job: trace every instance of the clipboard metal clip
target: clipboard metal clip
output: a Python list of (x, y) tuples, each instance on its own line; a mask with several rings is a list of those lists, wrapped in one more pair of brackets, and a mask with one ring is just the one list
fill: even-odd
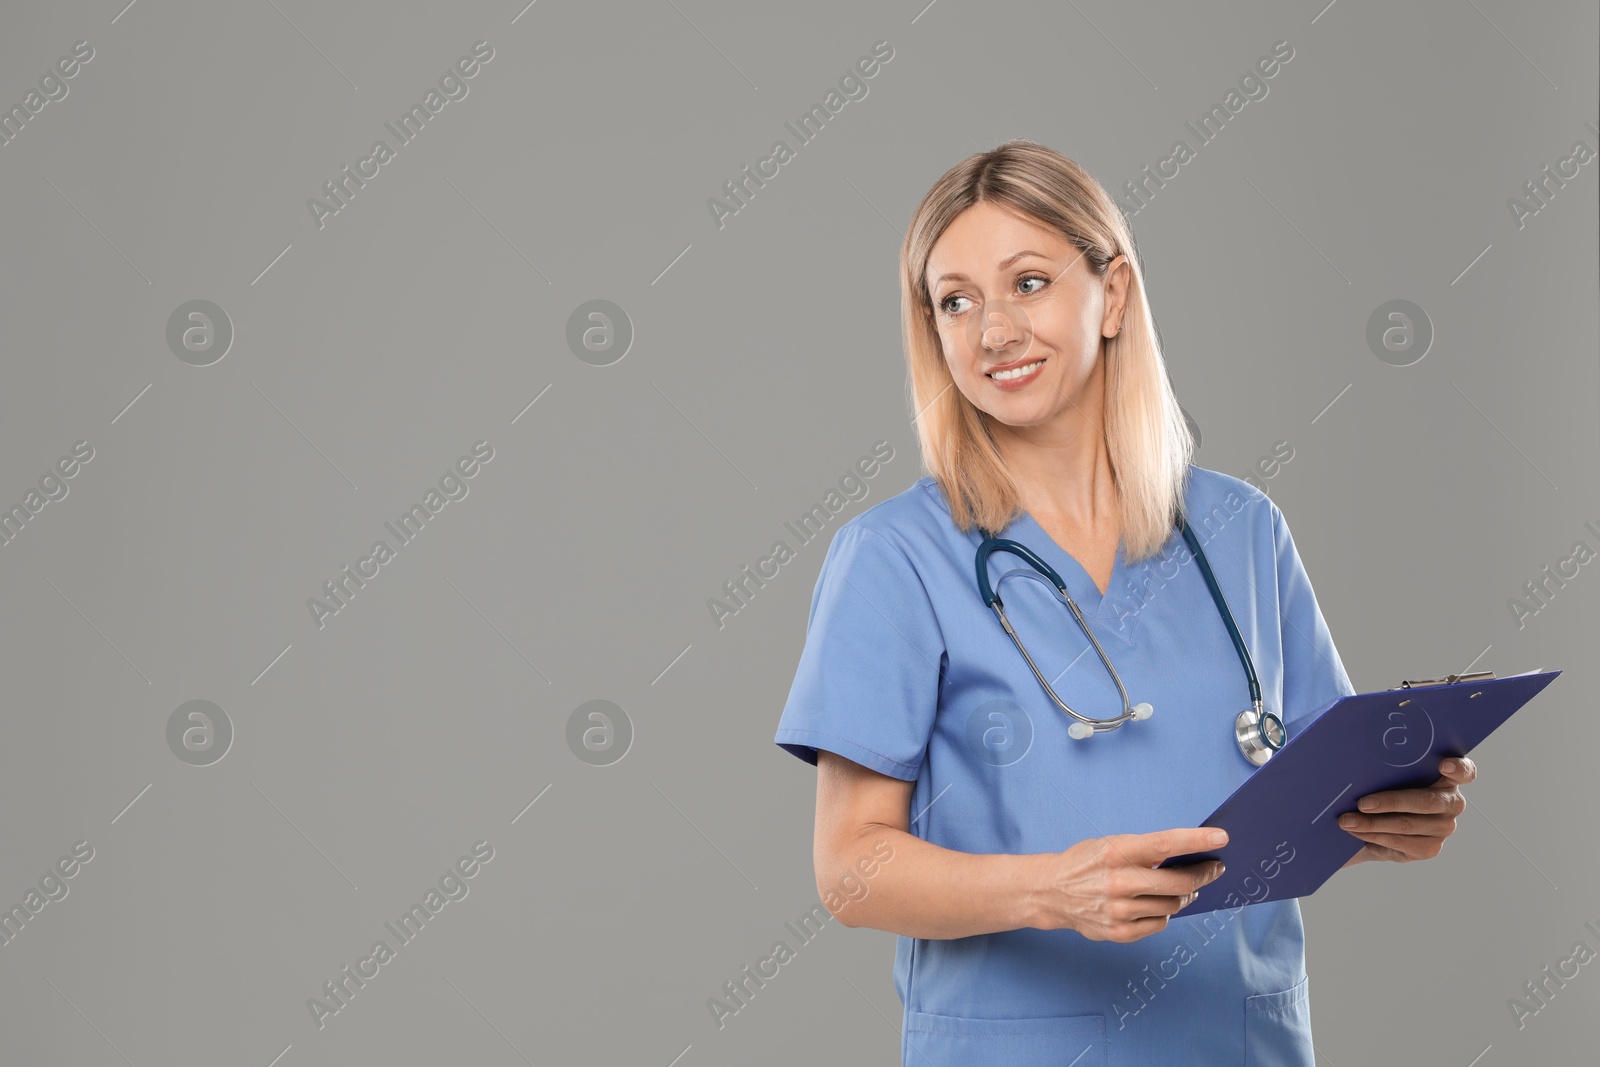
[(1403, 680), (1400, 686), (1394, 688), (1403, 689), (1489, 680), (1493, 680), (1495, 676), (1492, 671), (1484, 671), (1458, 675), (1452, 674), (1440, 679), (1408, 680)]

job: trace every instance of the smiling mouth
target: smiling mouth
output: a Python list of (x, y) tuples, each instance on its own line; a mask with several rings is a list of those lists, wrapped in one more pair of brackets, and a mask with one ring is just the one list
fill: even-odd
[(1045, 360), (1039, 359), (1006, 371), (985, 373), (987, 377), (997, 381), (1010, 381), (1026, 377), (1035, 373)]

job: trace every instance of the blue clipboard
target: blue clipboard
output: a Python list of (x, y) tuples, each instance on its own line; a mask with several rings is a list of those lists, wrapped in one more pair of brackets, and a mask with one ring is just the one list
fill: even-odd
[(1438, 762), (1446, 756), (1464, 756), (1563, 672), (1536, 670), (1497, 679), (1489, 672), (1423, 682), (1403, 682), (1400, 688), (1343, 697), (1292, 737), (1201, 824), (1227, 829), (1230, 841), (1223, 848), (1168, 858), (1162, 868), (1221, 858), (1226, 873), (1200, 889), (1196, 900), (1174, 914), (1182, 916), (1310, 895), (1359, 851), (1364, 843), (1336, 824), (1340, 815), (1355, 810), (1358, 797), (1376, 791), (1428, 786), (1438, 779)]

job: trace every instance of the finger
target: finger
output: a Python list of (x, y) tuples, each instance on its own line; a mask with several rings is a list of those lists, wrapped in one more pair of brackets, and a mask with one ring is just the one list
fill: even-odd
[(1440, 764), (1440, 773), (1446, 780), (1459, 784), (1464, 784), (1474, 781), (1477, 776), (1477, 770), (1474, 762), (1465, 756), (1444, 758)]
[(1169, 916), (1164, 914), (1125, 921), (1117, 925), (1117, 932), (1097, 939), (1131, 943), (1166, 929), (1169, 921)]
[(1164, 887), (1156, 881), (1155, 875), (1168, 873), (1156, 868), (1155, 864), (1138, 862), (1130, 857), (1128, 849), (1133, 848), (1137, 854), (1137, 846), (1130, 840), (1142, 835), (1112, 835), (1099, 839), (1104, 843), (1105, 851), (1127, 868), (1132, 869), (1141, 881), (1141, 887), (1152, 892), (1160, 892)]
[(1357, 831), (1352, 834), (1367, 844), (1386, 848), (1410, 860), (1431, 858), (1439, 853), (1443, 844), (1443, 838)]
[(1112, 875), (1107, 887), (1110, 892), (1132, 900), (1147, 897), (1176, 897), (1191, 894), (1221, 875), (1222, 865), (1218, 860), (1198, 863), (1160, 869), (1124, 868), (1122, 872)]
[(1385, 813), (1368, 815), (1347, 813), (1338, 820), (1340, 828), (1367, 833), (1382, 833), (1392, 835), (1429, 837), (1446, 837), (1455, 829), (1455, 815)]
[[(1172, 857), (1219, 849), (1227, 843), (1226, 831), (1210, 827), (1193, 828), (1176, 828), (1149, 833), (1112, 835), (1106, 839), (1130, 863), (1153, 867)], [(1212, 835), (1220, 835), (1220, 839), (1214, 839)]]
[(1193, 902), (1198, 897), (1198, 891), (1176, 895), (1144, 895), (1132, 898), (1130, 902), (1136, 909), (1130, 918), (1139, 918), (1163, 916), (1170, 916)]
[(1366, 852), (1367, 858), (1372, 860), (1393, 861), (1409, 861), (1412, 857), (1386, 846), (1366, 841), (1362, 847)]
[(1465, 808), (1465, 801), (1452, 783), (1441, 783), (1441, 788), (1421, 788), (1381, 791), (1359, 797), (1357, 805), (1361, 812), (1410, 812), (1424, 814), (1444, 814), (1459, 815)]

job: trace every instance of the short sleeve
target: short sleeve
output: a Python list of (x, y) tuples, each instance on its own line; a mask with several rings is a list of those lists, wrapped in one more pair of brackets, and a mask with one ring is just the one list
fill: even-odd
[(1277, 571), (1278, 605), (1281, 623), (1283, 658), (1283, 718), (1286, 723), (1299, 720), (1309, 723), (1342, 697), (1355, 693), (1332, 638), (1282, 511), (1272, 502), (1271, 507)]
[(905, 552), (885, 535), (858, 524), (841, 526), (831, 543), (814, 589), (805, 642), (775, 737), (776, 745), (815, 766), (818, 749), (827, 749), (882, 774), (908, 781), (918, 778), (936, 713), (945, 652), (943, 637), (924, 584)]

